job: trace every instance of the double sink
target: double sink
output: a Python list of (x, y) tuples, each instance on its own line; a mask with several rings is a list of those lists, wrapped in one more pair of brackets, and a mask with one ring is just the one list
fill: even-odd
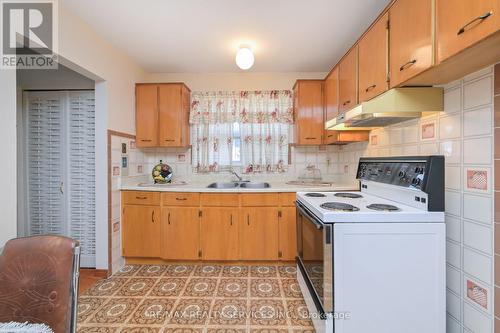
[(241, 182), (215, 182), (208, 185), (207, 188), (222, 189), (244, 188), (251, 189), (259, 189), (270, 188), (271, 186), (269, 183), (265, 182), (247, 182), (243, 181)]

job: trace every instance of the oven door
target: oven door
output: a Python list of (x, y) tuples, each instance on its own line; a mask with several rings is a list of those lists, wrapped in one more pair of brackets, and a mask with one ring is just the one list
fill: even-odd
[(297, 214), (297, 237), (298, 255), (296, 258), (300, 273), (304, 279), (310, 294), (316, 306), (318, 313), (322, 315), (329, 312), (333, 312), (333, 249), (332, 245), (333, 233), (333, 225), (323, 223), (312, 213), (298, 201), (296, 202)]

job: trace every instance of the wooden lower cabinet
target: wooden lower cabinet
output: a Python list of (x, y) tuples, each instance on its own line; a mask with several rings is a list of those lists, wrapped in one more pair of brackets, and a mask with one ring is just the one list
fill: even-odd
[(122, 211), (122, 252), (124, 257), (160, 257), (161, 251), (161, 229), (160, 206), (132, 205), (124, 205)]
[(159, 258), (167, 260), (205, 260), (209, 261), (254, 260), (294, 260), (296, 253), (296, 228), (295, 193), (246, 193), (242, 194), (174, 193), (165, 193), (141, 191), (123, 191), (122, 196), (122, 230), (123, 256), (130, 258)]
[(238, 208), (214, 207), (202, 208), (201, 227), (201, 248), (203, 260), (235, 260), (239, 259), (238, 252), (238, 246), (239, 242), (238, 229), (239, 212)]
[(161, 232), (162, 240), (162, 253), (161, 257), (165, 259), (186, 260), (195, 260), (200, 258), (200, 224), (199, 209), (191, 207), (164, 207), (162, 210), (162, 228)]
[(282, 260), (294, 260), (297, 254), (296, 211), (296, 207), (284, 207), (280, 209), (279, 220), (279, 258)]
[(278, 207), (249, 207), (240, 209), (239, 240), (240, 259), (245, 260), (278, 260), (278, 235), (279, 231), (278, 222)]

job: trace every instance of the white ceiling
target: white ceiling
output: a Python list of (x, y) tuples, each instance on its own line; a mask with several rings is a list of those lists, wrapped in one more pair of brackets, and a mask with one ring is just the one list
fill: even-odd
[(390, 0), (141, 0), (60, 0), (63, 6), (82, 18), (102, 36), (127, 54), (148, 72), (239, 72), (234, 60), (238, 44), (247, 43), (252, 45), (255, 55), (255, 64), (251, 71), (258, 72), (321, 72), (328, 71), (378, 15)]

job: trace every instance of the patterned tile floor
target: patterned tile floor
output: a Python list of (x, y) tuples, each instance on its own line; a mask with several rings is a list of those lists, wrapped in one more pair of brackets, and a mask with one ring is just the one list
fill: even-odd
[(108, 279), (100, 281), (79, 297), (78, 314), (78, 332), (127, 333), (221, 333), (225, 332), (238, 333), (314, 333), (296, 278), (296, 267), (291, 264), (236, 265), (216, 264), (169, 264), (167, 265), (127, 265), (119, 272)]

